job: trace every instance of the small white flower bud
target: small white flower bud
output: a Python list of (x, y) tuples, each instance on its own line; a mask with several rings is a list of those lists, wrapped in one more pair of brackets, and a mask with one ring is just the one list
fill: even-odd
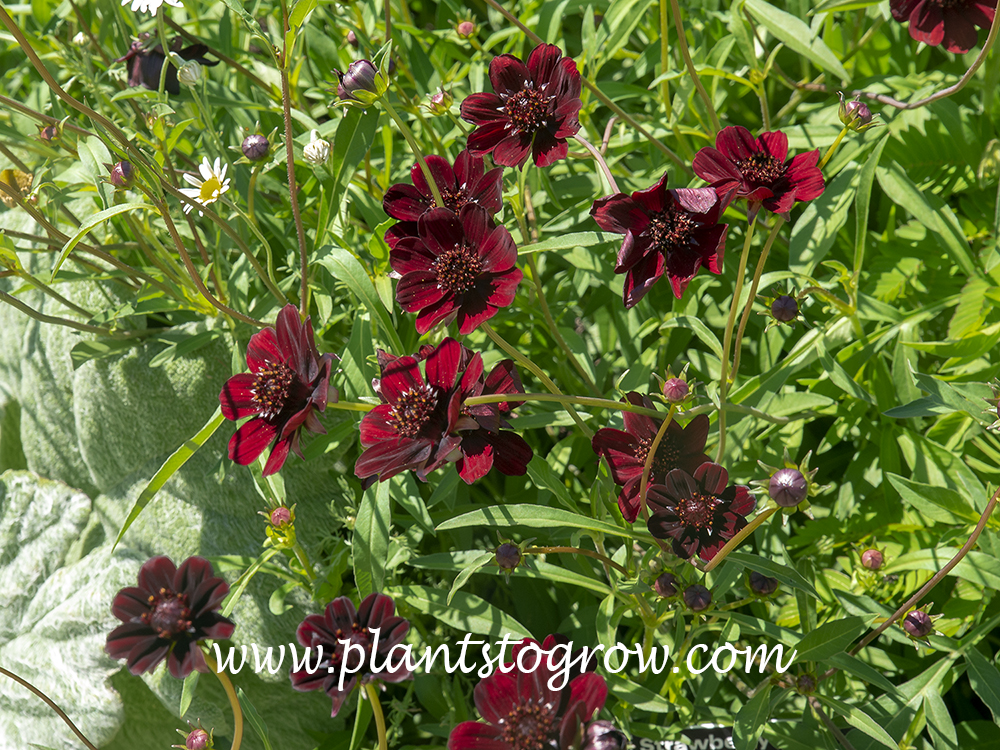
[(330, 154), (331, 144), (327, 141), (319, 137), (319, 133), (316, 129), (311, 132), (311, 141), (303, 149), (303, 158), (309, 165), (317, 167), (322, 166), (328, 159)]
[(89, 40), (87, 36), (84, 32), (80, 31), (73, 38), (73, 44), (80, 46), (84, 46), (89, 44)]
[(202, 75), (202, 66), (196, 60), (191, 60), (182, 65), (178, 72), (178, 80), (180, 83), (190, 87), (196, 86), (200, 82)]

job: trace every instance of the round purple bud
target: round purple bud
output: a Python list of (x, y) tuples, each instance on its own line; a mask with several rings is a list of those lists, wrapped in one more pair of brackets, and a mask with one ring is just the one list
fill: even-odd
[(919, 610), (915, 610), (906, 615), (903, 622), (903, 628), (909, 635), (915, 638), (924, 638), (934, 631), (933, 625), (931, 617), (926, 612)]
[(780, 295), (771, 303), (771, 313), (774, 319), (780, 322), (785, 323), (793, 321), (798, 314), (799, 310), (798, 305), (795, 299), (788, 295)]
[(265, 136), (258, 134), (254, 134), (246, 137), (242, 143), (242, 152), (247, 159), (253, 162), (260, 161), (266, 158), (270, 149), (270, 144)]
[(683, 402), (689, 396), (689, 387), (687, 382), (680, 378), (671, 378), (666, 380), (663, 386), (663, 394), (670, 403), (675, 404)]
[(60, 130), (58, 124), (53, 124), (46, 126), (39, 132), (39, 137), (46, 142), (52, 142), (58, 139), (60, 135)]
[(861, 556), (862, 565), (869, 570), (876, 571), (880, 569), (884, 563), (883, 553), (876, 549), (866, 549)]
[(474, 23), (467, 20), (459, 23), (456, 27), (456, 31), (459, 36), (463, 38), (470, 38), (475, 34), (476, 28)]
[(110, 182), (117, 188), (123, 189), (131, 186), (134, 178), (134, 169), (129, 161), (121, 160), (112, 167), (110, 175)]
[(346, 73), (334, 70), (339, 79), (337, 94), (342, 99), (357, 99), (356, 93), (365, 92), (372, 94), (379, 94), (376, 84), (376, 77), (378, 72), (370, 61), (362, 59), (351, 63)]
[(522, 555), (518, 546), (510, 543), (503, 543), (496, 550), (495, 555), (498, 566), (503, 570), (508, 571), (513, 571), (520, 563), (522, 559)]
[(654, 590), (660, 597), (669, 598), (676, 596), (678, 592), (677, 584), (678, 582), (676, 576), (670, 573), (664, 572), (655, 581), (653, 585)]
[(629, 744), (628, 739), (625, 734), (615, 727), (610, 721), (602, 720), (595, 720), (586, 725), (582, 750), (625, 750)]
[(188, 750), (205, 750), (210, 747), (211, 740), (209, 735), (204, 729), (199, 728), (193, 730), (187, 737), (185, 741), (185, 747)]
[(269, 519), (271, 524), (276, 527), (281, 527), (286, 526), (291, 523), (291, 514), (288, 508), (281, 506), (272, 511)]
[(712, 596), (711, 591), (705, 587), (694, 583), (683, 591), (683, 599), (686, 606), (693, 611), (700, 612), (708, 608), (712, 602)]
[(750, 590), (757, 596), (766, 597), (770, 596), (777, 591), (779, 583), (776, 578), (765, 576), (755, 571), (751, 571), (749, 576), (748, 585)]
[(358, 48), (359, 44), (356, 34), (353, 30), (349, 30), (346, 37), (348, 44), (354, 48)]
[(808, 491), (808, 484), (802, 473), (795, 469), (786, 468), (775, 472), (770, 479), (768, 490), (770, 497), (781, 507), (795, 507), (806, 498)]

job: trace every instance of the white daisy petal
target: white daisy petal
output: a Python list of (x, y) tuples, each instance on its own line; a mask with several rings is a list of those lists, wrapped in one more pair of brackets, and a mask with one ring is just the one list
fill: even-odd
[(208, 180), (212, 178), (213, 174), (211, 168), (211, 166), (206, 156), (203, 162), (199, 167), (200, 172), (204, 180)]
[[(183, 177), (186, 182), (200, 189), (200, 187), (203, 181), (199, 179), (195, 176), (184, 172)], [(185, 188), (181, 190), (184, 192)]]

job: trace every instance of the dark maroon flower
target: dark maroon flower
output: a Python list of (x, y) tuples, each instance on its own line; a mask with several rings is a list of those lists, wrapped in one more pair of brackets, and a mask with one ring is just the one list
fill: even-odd
[(512, 303), (523, 274), (516, 266), (517, 248), (508, 230), (502, 226), (494, 227), (487, 210), (476, 204), (466, 204), (458, 215), (445, 208), (436, 208), (422, 214), (418, 220), (417, 236), (401, 238), (389, 252), (392, 270), (401, 275), (396, 290), (396, 299), (406, 312), (417, 312), (416, 329), (422, 335), (441, 322), (457, 318), (460, 334), (466, 335), (496, 314), (497, 310)]
[[(413, 674), (406, 667), (405, 659), (396, 654), (389, 660), (389, 651), (404, 640), (410, 626), (408, 621), (396, 615), (394, 602), (388, 595), (372, 593), (362, 601), (357, 610), (349, 597), (339, 597), (328, 604), (323, 614), (309, 615), (298, 627), (296, 637), (301, 645), (312, 650), (310, 655), (317, 660), (309, 664), (318, 666), (311, 675), (304, 664), (302, 669), (290, 673), (291, 682), (294, 689), (302, 692), (323, 689), (332, 700), (331, 716), (336, 716), (347, 696), (360, 679), (362, 685), (376, 679), (394, 683), (410, 678)], [(360, 671), (345, 676), (340, 690), (341, 674), (345, 665), (352, 671), (363, 665)], [(350, 645), (338, 643), (349, 639)], [(373, 665), (380, 670), (372, 673)], [(362, 657), (357, 647), (363, 651)]]
[[(379, 360), (382, 376), (372, 384), (384, 403), (367, 414), (361, 422), (361, 443), (367, 449), (356, 462), (355, 473), (366, 486), (377, 478), (382, 481), (405, 470), (414, 470), (422, 481), (429, 472), (452, 460), (456, 461), (460, 476), (469, 484), (485, 475), (493, 466), (506, 475), (523, 475), (533, 454), (531, 449), (521, 437), (505, 429), (510, 427), (507, 418), (520, 403), (511, 401), (468, 407), (464, 403), (465, 398), (496, 393), (524, 393), (519, 377), (510, 360), (499, 362), (485, 379), (481, 356), (449, 338), (436, 348), (427, 346), (413, 357), (396, 357), (380, 351)], [(420, 372), (419, 364), (425, 360), (426, 384)]]
[(736, 198), (747, 197), (751, 220), (761, 206), (776, 214), (786, 214), (796, 202), (813, 200), (821, 195), (825, 187), (822, 171), (818, 168), (819, 149), (797, 155), (786, 162), (788, 151), (787, 137), (782, 131), (765, 132), (755, 140), (748, 130), (740, 126), (731, 126), (722, 129), (717, 135), (715, 148), (705, 147), (695, 155), (692, 166), (697, 175), (711, 184), (721, 196), (730, 194), (734, 189)]
[(785, 468), (779, 470), (772, 475), (769, 481), (768, 490), (769, 495), (780, 507), (795, 507), (805, 499), (808, 493), (808, 482), (802, 473), (796, 469)]
[(617, 257), (615, 273), (626, 274), (623, 297), (626, 308), (632, 308), (665, 273), (668, 277), (674, 294), (679, 299), (699, 269), (704, 266), (712, 273), (720, 274), (724, 258), (724, 247), (728, 225), (718, 222), (729, 200), (721, 197), (711, 188), (685, 189), (666, 189), (667, 173), (653, 187), (635, 192), (630, 196), (620, 193), (596, 200), (590, 212), (599, 226), (604, 230), (626, 235)]
[(126, 659), (129, 671), (134, 675), (153, 671), (160, 662), (167, 658), (169, 671), (175, 678), (183, 679), (194, 670), (205, 673), (209, 670), (199, 644), (204, 639), (222, 640), (231, 637), (235, 627), (232, 621), (216, 612), (229, 591), (229, 586), (223, 579), (215, 576), (211, 563), (201, 557), (190, 557), (177, 568), (167, 556), (157, 556), (145, 562), (138, 573), (138, 586), (124, 588), (115, 596), (111, 612), (123, 623), (108, 635), (105, 650), (114, 659)]
[[(132, 87), (142, 86), (151, 90), (158, 90), (162, 66), (166, 57), (161, 43), (149, 47), (150, 35), (146, 33), (133, 42), (128, 52), (113, 62), (131, 62), (131, 70), (128, 85)], [(213, 61), (203, 58), (208, 51), (208, 46), (199, 43), (181, 49), (182, 40), (178, 37), (171, 42), (172, 50), (187, 62), (193, 60), (202, 65), (215, 66), (219, 61)], [(177, 96), (180, 92), (176, 67), (168, 63), (164, 87), (166, 92)]]
[(664, 484), (650, 487), (647, 498), (652, 512), (647, 525), (651, 534), (658, 539), (671, 539), (675, 554), (688, 560), (697, 553), (705, 562), (711, 560), (720, 549), (746, 525), (746, 515), (754, 509), (756, 502), (747, 487), (739, 485), (728, 486), (728, 473), (722, 466), (707, 461), (697, 468), (693, 475), (682, 469), (674, 469), (668, 473)]
[[(435, 155), (426, 156), (426, 163), (444, 202), (444, 206), (457, 214), (466, 204), (475, 203), (485, 208), (491, 218), (502, 208), (502, 166), (486, 171), (484, 157), (472, 155), (468, 150), (463, 150), (456, 159), (453, 167), (442, 157)], [(383, 199), (383, 207), (386, 213), (399, 222), (388, 229), (384, 239), (392, 249), (401, 238), (417, 235), (417, 221), (422, 214), (435, 208), (434, 196), (419, 164), (411, 168), (411, 184), (400, 183), (390, 186)]]
[(772, 316), (776, 321), (787, 323), (793, 321), (798, 315), (799, 310), (797, 302), (794, 298), (788, 295), (780, 295), (774, 299), (770, 308)]
[(324, 410), (330, 395), (336, 400), (336, 391), (329, 386), (333, 354), (318, 355), (310, 317), (302, 324), (295, 306), (289, 304), (279, 312), (275, 328), (268, 327), (254, 334), (248, 345), (246, 357), (251, 372), (235, 375), (226, 382), (220, 394), (222, 413), (227, 419), (236, 420), (250, 416), (255, 417), (241, 425), (229, 442), (229, 457), (240, 465), (250, 465), (272, 444), (272, 449), (263, 471), (264, 476), (272, 474), (282, 469), (290, 448), (300, 457), (299, 436), (302, 428), (324, 435), (326, 431), (314, 412)]
[[(624, 431), (605, 427), (596, 433), (592, 441), (593, 451), (607, 459), (613, 481), (622, 487), (618, 500), (619, 508), (628, 522), (634, 522), (639, 512), (639, 498), (641, 477), (648, 453), (663, 420), (624, 411)], [(651, 466), (649, 485), (662, 484), (671, 470), (679, 468), (691, 473), (710, 458), (703, 452), (709, 428), (709, 418), (698, 414), (684, 429), (674, 419), (661, 439)], [(631, 391), (625, 398), (627, 403), (652, 409), (653, 405), (649, 397)]]
[(989, 0), (890, 0), (890, 8), (893, 18), (899, 22), (909, 21), (909, 33), (912, 38), (932, 46), (942, 45), (949, 52), (964, 54), (978, 44), (978, 27), (989, 29), (993, 21), (996, 8)]
[[(475, 704), (485, 722), (466, 721), (453, 728), (448, 741), (448, 750), (569, 750), (576, 747), (584, 733), (584, 725), (603, 707), (607, 694), (606, 681), (594, 672), (585, 672), (574, 677), (560, 690), (553, 689), (549, 683), (560, 684), (561, 675), (549, 668), (549, 657), (539, 651), (539, 644), (530, 638), (514, 646), (511, 662), (504, 666), (510, 671), (506, 674), (499, 668), (490, 676), (479, 681), (474, 691)], [(556, 657), (550, 661), (557, 666), (561, 659)], [(522, 657), (521, 650), (528, 652)]]
[(879, 570), (884, 565), (884, 557), (882, 551), (872, 548), (864, 551), (861, 556), (862, 565), (867, 569), (873, 571)]
[(553, 45), (541, 44), (532, 51), (526, 65), (519, 59), (509, 54), (499, 55), (490, 62), (489, 73), (494, 93), (475, 93), (466, 98), (461, 105), (461, 117), (478, 127), (468, 136), (468, 149), (476, 154), (491, 153), (496, 164), (512, 167), (525, 165), (530, 153), (538, 167), (546, 167), (567, 156), (568, 150), (567, 138), (576, 134), (580, 127), (578, 116), (581, 105), (581, 78), (575, 63), (571, 58), (563, 57), (560, 49)]
[(712, 594), (710, 590), (703, 586), (698, 584), (693, 584), (685, 589), (682, 596), (684, 602), (687, 607), (693, 611), (698, 612), (703, 611), (711, 605), (712, 601)]

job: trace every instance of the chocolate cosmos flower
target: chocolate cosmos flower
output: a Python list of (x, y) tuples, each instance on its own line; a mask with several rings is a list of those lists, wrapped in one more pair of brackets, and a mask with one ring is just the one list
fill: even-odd
[[(483, 156), (473, 156), (468, 150), (463, 150), (456, 159), (453, 167), (442, 157), (435, 155), (426, 156), (427, 165), (441, 194), (445, 207), (457, 214), (467, 203), (475, 203), (483, 207), (492, 218), (502, 208), (502, 166), (486, 172)], [(417, 235), (417, 221), (421, 215), (435, 207), (434, 196), (418, 163), (411, 170), (412, 185), (401, 183), (393, 185), (387, 190), (383, 199), (383, 207), (386, 213), (399, 222), (388, 229), (384, 239), (392, 249), (401, 237)]]
[(475, 93), (466, 98), (461, 105), (461, 117), (478, 127), (468, 136), (468, 149), (475, 154), (492, 153), (495, 163), (506, 166), (523, 166), (530, 154), (538, 167), (546, 167), (567, 156), (568, 150), (566, 139), (578, 133), (581, 84), (580, 74), (573, 59), (562, 56), (560, 49), (554, 45), (542, 44), (532, 50), (526, 66), (520, 59), (508, 54), (499, 55), (490, 62), (489, 73), (494, 93)]
[(279, 312), (275, 328), (268, 327), (253, 335), (248, 345), (246, 357), (251, 372), (235, 375), (226, 382), (220, 394), (222, 414), (231, 421), (254, 415), (236, 431), (229, 443), (229, 457), (240, 465), (248, 465), (258, 458), (268, 446), (273, 446), (262, 474), (269, 475), (281, 470), (290, 449), (302, 458), (299, 446), (299, 433), (303, 427), (317, 433), (326, 434), (314, 411), (324, 411), (331, 392), (336, 400), (336, 393), (329, 385), (333, 354), (319, 355), (315, 345), (311, 320), (301, 322), (295, 305), (288, 305)]
[(222, 640), (231, 637), (235, 627), (232, 621), (216, 612), (230, 589), (224, 580), (215, 576), (211, 564), (202, 557), (189, 557), (178, 569), (168, 557), (159, 556), (146, 561), (138, 573), (138, 586), (124, 588), (115, 597), (111, 612), (124, 623), (108, 634), (105, 650), (114, 659), (126, 659), (130, 672), (135, 675), (153, 671), (166, 657), (171, 675), (182, 680), (195, 669), (201, 672), (209, 671), (199, 644), (204, 639)]
[[(622, 487), (618, 500), (619, 507), (625, 519), (631, 524), (639, 514), (641, 476), (648, 453), (663, 420), (624, 411), (624, 431), (605, 427), (596, 433), (592, 441), (593, 451), (607, 459), (613, 481)], [(704, 452), (709, 426), (709, 418), (699, 414), (683, 429), (674, 419), (661, 439), (651, 466), (649, 485), (662, 484), (670, 471), (679, 468), (692, 472), (709, 459)], [(631, 391), (626, 397), (627, 403), (652, 409), (653, 405), (649, 397)]]
[(893, 18), (900, 22), (909, 21), (909, 32), (912, 38), (932, 46), (942, 45), (949, 52), (964, 54), (978, 44), (978, 28), (990, 29), (997, 7), (989, 0), (890, 0), (890, 8)]
[(755, 508), (756, 502), (746, 486), (728, 486), (728, 473), (722, 466), (706, 461), (691, 474), (681, 469), (674, 469), (668, 473), (664, 484), (649, 487), (647, 498), (652, 513), (647, 524), (651, 534), (658, 539), (671, 540), (674, 551), (678, 556), (688, 559), (697, 554), (707, 562), (747, 524), (745, 516)]
[[(549, 680), (555, 673), (549, 669), (547, 656), (539, 655), (537, 641), (526, 639), (514, 647), (507, 675), (499, 668), (490, 676), (479, 681), (474, 691), (475, 705), (486, 723), (471, 721), (461, 723), (452, 730), (448, 742), (448, 750), (569, 750), (579, 746), (584, 734), (584, 725), (603, 707), (607, 694), (606, 681), (594, 672), (586, 672), (575, 677), (559, 691), (549, 688)], [(524, 658), (520, 658), (521, 650), (534, 647)], [(561, 659), (555, 658), (552, 663), (558, 664)]]
[[(389, 596), (374, 592), (364, 599), (357, 611), (349, 597), (340, 597), (328, 604), (323, 614), (309, 615), (298, 627), (296, 637), (301, 645), (312, 650), (309, 658), (318, 659), (318, 667), (311, 675), (305, 667), (289, 674), (294, 689), (302, 692), (323, 689), (332, 700), (331, 716), (336, 716), (347, 696), (360, 680), (363, 685), (375, 679), (396, 683), (409, 678), (413, 675), (405, 666), (405, 659), (397, 654), (388, 664), (389, 651), (404, 640), (410, 626), (408, 621), (396, 615), (394, 602)], [(343, 691), (339, 689), (341, 674), (346, 664), (348, 670), (355, 670), (363, 664), (363, 668), (344, 679)], [(363, 650), (363, 657), (357, 648), (338, 643), (346, 639)], [(372, 672), (373, 661), (379, 671)], [(322, 646), (322, 659), (318, 652)]]
[[(147, 46), (150, 34), (142, 34), (138, 40), (134, 41), (126, 54), (114, 62), (131, 62), (131, 70), (128, 85), (132, 87), (142, 86), (151, 90), (158, 90), (162, 66), (166, 58), (162, 45)], [(208, 46), (201, 44), (196, 44), (180, 49), (181, 39), (177, 38), (172, 43), (172, 49), (185, 61), (195, 61), (202, 65), (215, 66), (219, 62), (205, 59), (204, 55), (208, 52)], [(166, 92), (176, 96), (180, 93), (177, 68), (168, 63), (164, 87)]]
[(393, 270), (402, 276), (396, 287), (396, 299), (405, 311), (417, 312), (416, 329), (422, 335), (439, 323), (457, 317), (460, 334), (465, 335), (496, 314), (498, 309), (511, 304), (523, 275), (516, 267), (517, 248), (508, 230), (502, 226), (494, 227), (487, 210), (476, 204), (466, 204), (457, 215), (446, 208), (435, 208), (421, 215), (418, 221), (418, 236), (400, 239), (390, 253), (390, 263)]
[(663, 275), (667, 274), (676, 297), (680, 298), (690, 281), (703, 265), (716, 275), (721, 271), (728, 225), (718, 223), (729, 199), (720, 198), (712, 188), (667, 190), (665, 173), (658, 183), (651, 188), (634, 192), (631, 196), (621, 193), (596, 200), (590, 212), (601, 229), (626, 235), (616, 261), (615, 273), (626, 273), (623, 297), (626, 308), (632, 308)]
[(715, 148), (705, 147), (695, 155), (692, 166), (697, 175), (711, 184), (721, 196), (735, 190), (735, 198), (745, 197), (749, 203), (749, 211), (751, 220), (761, 206), (774, 213), (786, 214), (796, 202), (813, 200), (821, 195), (825, 187), (822, 173), (818, 167), (819, 149), (797, 155), (786, 162), (788, 151), (787, 137), (782, 131), (766, 132), (755, 140), (747, 129), (740, 126), (731, 126), (722, 129), (717, 135)]

